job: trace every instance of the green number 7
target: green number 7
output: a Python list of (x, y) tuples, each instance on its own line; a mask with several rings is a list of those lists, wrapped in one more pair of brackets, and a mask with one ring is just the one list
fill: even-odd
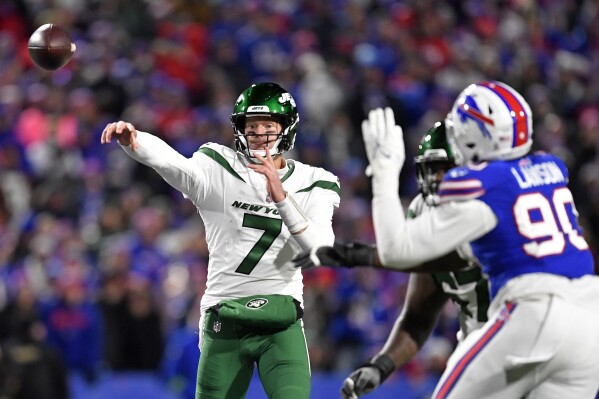
[(282, 220), (278, 219), (250, 214), (244, 214), (242, 227), (252, 228), (265, 231), (235, 271), (238, 273), (249, 275), (281, 232), (283, 223)]

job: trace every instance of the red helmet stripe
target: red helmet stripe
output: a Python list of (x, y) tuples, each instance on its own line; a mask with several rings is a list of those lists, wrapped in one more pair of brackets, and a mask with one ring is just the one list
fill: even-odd
[(475, 109), (471, 107), (466, 104), (463, 103), (459, 105), (460, 109), (471, 116), (476, 120), (478, 120), (489, 125), (494, 126), (494, 123), (493, 119), (487, 117)]
[(527, 121), (529, 117), (526, 112), (526, 111), (516, 96), (507, 88), (497, 82), (484, 82), (479, 84), (488, 88), (498, 95), (504, 102), (512, 112), (512, 117), (514, 121), (514, 126), (512, 147), (517, 147), (524, 144), (528, 141), (530, 134)]

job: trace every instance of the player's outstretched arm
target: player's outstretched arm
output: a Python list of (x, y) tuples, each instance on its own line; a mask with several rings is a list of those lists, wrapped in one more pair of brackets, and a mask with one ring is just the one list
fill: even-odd
[(380, 260), (386, 266), (400, 270), (407, 271), (415, 266), (449, 253), (460, 245), (471, 241), (485, 234), (496, 226), (497, 218), (489, 206), (479, 200), (471, 200), (458, 203), (450, 203), (439, 206), (413, 220), (406, 220), (398, 193), (399, 187), (399, 177), (405, 158), (405, 151), (402, 128), (396, 125), (391, 108), (370, 110), (369, 118), (362, 123), (362, 132), (368, 158), (370, 163), (367, 173), (372, 176), (372, 203), (373, 221)]
[(171, 185), (178, 190), (185, 194), (189, 193), (194, 183), (194, 169), (191, 160), (184, 157), (158, 137), (145, 132), (137, 131), (135, 127), (131, 123), (123, 121), (109, 123), (102, 132), (101, 143), (106, 144), (110, 143), (116, 138), (118, 142), (128, 155), (140, 162), (154, 169)]
[[(396, 270), (396, 268), (383, 265), (379, 257), (376, 245), (362, 243), (358, 242), (344, 243), (337, 242), (332, 246), (326, 246), (316, 247), (311, 250), (304, 251), (293, 258), (293, 264), (297, 268), (307, 269), (320, 266), (335, 267), (345, 267), (349, 268), (357, 266), (367, 266), (385, 268)], [(440, 272), (457, 271), (464, 268), (464, 260), (454, 251), (446, 255), (423, 263), (412, 267), (400, 270), (406, 272)]]
[(355, 370), (347, 377), (342, 386), (341, 391), (342, 399), (353, 399), (371, 392), (379, 386), (398, 368), (405, 364), (417, 353), (431, 333), (437, 321), (439, 315), (446, 301), (447, 297), (434, 281), (430, 274), (411, 274), (409, 283), (406, 302), (402, 313), (397, 320), (389, 337), (380, 352), (369, 361)]

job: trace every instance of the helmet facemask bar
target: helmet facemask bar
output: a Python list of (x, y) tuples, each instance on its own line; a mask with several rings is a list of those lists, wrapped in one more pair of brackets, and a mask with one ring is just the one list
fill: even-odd
[(416, 170), (416, 176), (419, 191), (426, 203), (431, 206), (439, 204), (438, 190), (444, 175), (448, 170), (456, 166), (454, 158), (454, 154), (448, 142), (447, 137), (446, 125), (442, 122), (438, 121), (431, 127), (423, 137), (419, 145), (418, 154), (414, 159)]
[[(258, 161), (254, 154), (256, 153), (263, 157), (266, 157), (266, 151), (257, 149), (254, 150), (250, 149), (248, 138), (250, 136), (259, 136), (254, 133), (245, 133), (245, 121), (247, 117), (253, 117), (262, 116), (267, 118), (271, 118), (277, 122), (282, 126), (279, 133), (271, 134), (263, 134), (267, 139), (267, 145), (274, 141), (275, 144), (269, 149), (271, 156), (275, 156), (287, 151), (285, 148), (289, 148), (289, 144), (286, 143), (289, 141), (289, 132), (295, 125), (297, 121), (292, 125), (285, 127), (286, 123), (279, 115), (274, 115), (266, 114), (256, 115), (248, 114), (247, 116), (239, 117), (234, 125), (235, 146), (237, 151), (240, 152), (253, 162), (258, 162)], [(276, 137), (273, 139), (270, 137)]]
[(428, 157), (424, 156), (417, 156), (415, 160), (417, 183), (419, 191), (428, 205), (437, 205), (439, 202), (438, 194), (439, 186), (445, 173), (450, 169), (456, 166), (455, 163), (446, 156), (432, 156)]

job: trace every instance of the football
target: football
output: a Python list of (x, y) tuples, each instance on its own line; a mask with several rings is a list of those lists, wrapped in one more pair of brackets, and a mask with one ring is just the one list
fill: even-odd
[(45, 24), (38, 28), (31, 36), (28, 43), (28, 51), (32, 61), (38, 67), (47, 71), (54, 71), (66, 65), (72, 57), (76, 49), (76, 46), (69, 32), (61, 27), (54, 24)]

